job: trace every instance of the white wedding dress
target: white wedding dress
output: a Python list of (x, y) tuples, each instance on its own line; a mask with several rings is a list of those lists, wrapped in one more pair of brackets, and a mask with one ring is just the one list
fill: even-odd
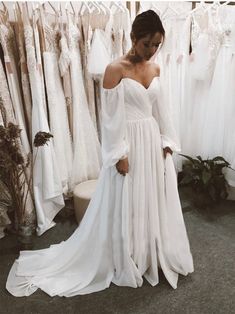
[[(164, 76), (164, 86), (167, 92), (169, 105), (172, 118), (177, 135), (180, 140), (181, 146), (184, 149), (183, 145), (187, 131), (187, 115), (185, 112), (188, 108), (188, 99), (186, 99), (189, 83), (189, 75), (188, 71), (189, 65), (189, 56), (190, 34), (190, 26), (191, 18), (185, 11), (185, 14), (171, 16), (164, 20), (163, 22), (166, 33), (163, 45), (157, 53), (156, 59), (157, 63), (161, 63), (162, 74), (160, 75)], [(182, 157), (178, 155), (174, 155), (174, 161), (177, 171), (182, 171)]]
[[(220, 32), (221, 36), (221, 43), (218, 55), (216, 61), (215, 68), (209, 93), (206, 107), (204, 111), (205, 121), (203, 132), (202, 145), (202, 153), (204, 158), (213, 158), (217, 156), (222, 156), (227, 159), (227, 161), (231, 163), (234, 158), (229, 152), (231, 147), (235, 146), (231, 124), (234, 124), (234, 116), (231, 115), (234, 113), (234, 104), (235, 100), (234, 95), (234, 83), (233, 62), (234, 54), (235, 32), (234, 11), (232, 15), (224, 9), (227, 9), (223, 7), (219, 9), (219, 18), (216, 25)], [(214, 141), (216, 138), (216, 144)]]
[[(202, 141), (204, 138), (208, 138), (208, 134), (207, 125), (205, 119), (205, 114), (208, 110), (208, 101), (209, 93), (212, 89), (211, 82), (214, 74), (215, 64), (220, 45), (221, 37), (221, 33), (218, 28), (217, 21), (218, 17), (216, 12), (210, 10), (206, 11), (201, 8), (202, 11), (197, 12), (192, 17), (192, 56), (193, 60), (191, 63), (191, 78), (192, 82), (191, 89), (191, 100), (190, 104), (191, 110), (191, 118), (190, 120), (191, 130), (190, 134), (194, 135), (188, 137), (188, 154), (192, 156), (198, 156), (196, 155), (204, 156), (204, 151)], [(211, 110), (215, 111), (215, 108)], [(214, 127), (216, 127), (215, 123)]]
[(66, 102), (59, 70), (59, 66), (58, 62), (59, 58), (59, 43), (58, 38), (60, 34), (58, 23), (53, 27), (47, 23), (45, 18), (42, 14), (43, 20), (43, 24), (45, 43), (45, 50), (43, 53), (43, 57), (45, 76), (45, 82), (46, 86), (50, 121), (50, 129), (53, 136), (53, 141), (57, 163), (59, 166), (59, 173), (64, 195), (71, 192), (71, 181), (72, 169), (73, 155), (71, 135), (70, 135), (68, 118), (66, 106)]
[[(41, 235), (56, 224), (53, 220), (56, 215), (64, 206), (63, 192), (58, 169), (59, 165), (57, 165), (53, 144), (50, 140), (47, 144), (37, 150), (37, 148), (33, 146), (33, 153), (35, 160), (33, 172), (33, 188), (37, 219), (37, 234)], [(39, 58), (37, 58), (37, 44), (39, 41), (37, 23), (37, 17), (33, 14), (33, 27), (28, 23), (24, 25), (24, 32), (26, 47), (27, 62), (29, 74), (32, 97), (32, 134), (33, 138), (39, 131), (50, 132), (46, 115), (45, 108), (43, 88), (40, 67)], [(26, 7), (23, 8), (26, 12)]]
[[(82, 222), (69, 239), (46, 249), (34, 251), (23, 251), (15, 262), (9, 274), (6, 285), (7, 291), (16, 296), (28, 296), (40, 288), (51, 296), (57, 295), (68, 297), (81, 294), (87, 294), (107, 288), (112, 282), (121, 286), (140, 287), (143, 283), (143, 275), (153, 287), (159, 282), (158, 268), (162, 269), (168, 281), (173, 288), (177, 289), (178, 274), (186, 275), (194, 271), (193, 262), (179, 199), (176, 176), (171, 154), (164, 160), (162, 147), (169, 146), (174, 150), (178, 150), (177, 140), (165, 105), (162, 100), (160, 82), (159, 78), (154, 78), (148, 89), (138, 82), (129, 78), (124, 78), (114, 89), (104, 89), (102, 95), (102, 143), (103, 165), (98, 181), (96, 190), (88, 207)], [(130, 166), (129, 173), (124, 177), (117, 172), (115, 165), (120, 158), (127, 154)]]
[(69, 15), (67, 34), (70, 58), (70, 72), (71, 76), (72, 98), (73, 122), (73, 150), (74, 152), (72, 168), (72, 187), (84, 181), (91, 179), (97, 179), (99, 175), (101, 164), (101, 150), (100, 145), (96, 131), (90, 115), (87, 98), (84, 85), (80, 50), (79, 45), (80, 37), (80, 33), (78, 28)]

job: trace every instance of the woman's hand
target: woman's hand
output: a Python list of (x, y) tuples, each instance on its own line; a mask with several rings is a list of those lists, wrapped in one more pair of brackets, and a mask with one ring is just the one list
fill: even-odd
[(170, 147), (165, 147), (164, 149), (163, 147), (164, 157), (165, 159), (167, 155), (167, 153), (170, 153), (172, 156), (173, 152)]
[(119, 173), (124, 176), (129, 172), (129, 164), (127, 156), (126, 158), (119, 160), (116, 164), (116, 168)]

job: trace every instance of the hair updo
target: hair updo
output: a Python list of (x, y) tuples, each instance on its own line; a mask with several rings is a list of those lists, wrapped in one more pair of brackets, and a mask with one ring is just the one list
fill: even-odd
[(158, 32), (163, 35), (163, 39), (165, 35), (165, 31), (161, 21), (157, 13), (156, 13), (152, 10), (148, 10), (136, 16), (133, 22), (131, 32), (131, 37), (133, 40), (133, 36), (137, 41), (142, 38), (148, 35), (154, 36), (153, 35)]

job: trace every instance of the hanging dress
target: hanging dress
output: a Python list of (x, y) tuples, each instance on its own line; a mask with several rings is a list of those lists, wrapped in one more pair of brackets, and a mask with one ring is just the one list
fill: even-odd
[(81, 55), (83, 60), (83, 64), (84, 84), (86, 92), (89, 110), (96, 132), (98, 132), (98, 125), (97, 127), (98, 118), (96, 112), (95, 90), (94, 82), (91, 76), (88, 71), (88, 57), (90, 49), (93, 32), (91, 27), (90, 22), (92, 18), (89, 12), (86, 12), (80, 16), (80, 21), (81, 25), (80, 29), (82, 30), (83, 38), (80, 42), (81, 51)]
[[(172, 13), (169, 17), (163, 20), (164, 26), (166, 30), (166, 38), (164, 39), (163, 46), (160, 48), (159, 53), (156, 58), (157, 64), (159, 61), (162, 74), (164, 77), (164, 86), (168, 95), (168, 101), (173, 122), (182, 147), (185, 134), (186, 119), (185, 116), (185, 109), (189, 105), (185, 103), (185, 101), (187, 84), (189, 80), (187, 76), (188, 72), (189, 55), (190, 33), (190, 24), (191, 20), (185, 11), (185, 14), (177, 15)], [(175, 155), (174, 160), (177, 171), (181, 171), (182, 167), (182, 161), (181, 156)]]
[(215, 69), (215, 64), (219, 49), (221, 40), (221, 33), (216, 22), (217, 17), (213, 16), (217, 12), (210, 10), (201, 13), (201, 16), (193, 16), (192, 35), (192, 50), (193, 60), (191, 64), (192, 87), (191, 100), (192, 115), (191, 120), (191, 139), (188, 140), (191, 142), (191, 147), (189, 152), (191, 156), (195, 156), (200, 155), (204, 157), (205, 150), (202, 142), (205, 136), (207, 138), (207, 126), (205, 117), (208, 109), (208, 100), (209, 94), (213, 89), (211, 84)]
[[(158, 266), (160, 267), (171, 286), (176, 290), (179, 273), (185, 275), (194, 271), (192, 257), (179, 199), (176, 176), (171, 155), (164, 159), (162, 147), (169, 146), (174, 150), (178, 150), (177, 140), (170, 118), (163, 101), (159, 78), (155, 77), (148, 88), (133, 79), (124, 78), (115, 88), (103, 90), (102, 111), (102, 141), (103, 167), (100, 174), (96, 190), (91, 200), (81, 223), (69, 239), (46, 249), (34, 251), (22, 251), (12, 267), (7, 280), (6, 287), (9, 292), (16, 296), (28, 296), (40, 288), (51, 296), (57, 295), (68, 297), (81, 294), (86, 294), (102, 290), (110, 286), (111, 282), (120, 286), (127, 286), (135, 288), (143, 285), (143, 275), (152, 286), (159, 284)], [(115, 165), (123, 155), (128, 155), (129, 165), (129, 173), (124, 177), (117, 172)]]
[[(33, 153), (35, 160), (33, 172), (33, 188), (37, 219), (37, 234), (40, 235), (56, 224), (52, 221), (56, 215), (64, 205), (64, 202), (62, 192), (62, 187), (55, 156), (53, 145), (50, 140), (47, 144), (37, 150), (34, 146)], [(34, 39), (37, 34), (37, 17), (33, 14), (33, 27), (28, 23), (30, 22), (24, 24), (24, 32), (26, 48), (27, 62), (29, 73), (31, 91), (33, 104), (32, 111), (32, 133), (33, 139), (37, 132), (41, 131), (46, 132), (50, 132), (45, 111), (44, 96), (43, 91), (41, 69), (39, 59), (36, 58), (36, 49)], [(24, 8), (25, 12), (27, 12), (25, 6)]]
[(62, 21), (60, 24), (60, 33), (61, 37), (59, 42), (60, 50), (60, 55), (58, 63), (63, 83), (64, 94), (66, 102), (69, 125), (69, 128), (72, 139), (73, 137), (73, 121), (72, 100), (72, 90), (71, 83), (70, 68), (70, 64), (71, 62), (67, 39), (65, 35), (65, 32)]
[(218, 7), (218, 18), (215, 22), (217, 27), (220, 31), (221, 35), (221, 43), (218, 55), (216, 61), (215, 67), (205, 110), (204, 109), (205, 122), (203, 130), (202, 147), (202, 154), (204, 158), (213, 158), (217, 156), (222, 156), (229, 159), (228, 162), (232, 162), (232, 156), (226, 155), (227, 147), (235, 144), (231, 142), (229, 145), (231, 136), (228, 131), (232, 122), (230, 121), (232, 110), (234, 103), (233, 91), (234, 87), (232, 82), (233, 74), (231, 70), (232, 69), (233, 53), (233, 36), (235, 36), (234, 17), (235, 16), (227, 14), (225, 7)]
[(71, 186), (72, 166), (73, 155), (72, 148), (72, 144), (69, 127), (65, 96), (59, 71), (58, 59), (59, 61), (59, 44), (60, 32), (58, 22), (55, 23), (54, 28), (46, 22), (46, 16), (44, 16), (42, 11), (42, 26), (44, 31), (45, 49), (43, 55), (45, 78), (49, 112), (50, 122), (50, 129), (53, 136), (53, 142), (57, 163), (59, 166), (59, 172), (64, 194), (66, 194), (72, 190)]
[(123, 11), (118, 11), (114, 13), (113, 14), (112, 37), (111, 35), (112, 41), (112, 55), (110, 59), (115, 60), (121, 57), (128, 52), (131, 48), (131, 37), (130, 39), (131, 28), (130, 17), (128, 8)]
[[(0, 24), (0, 41), (3, 49), (6, 72), (6, 76), (2, 65), (1, 63), (0, 69), (0, 73), (1, 79), (0, 86), (1, 96), (3, 101), (3, 105), (6, 111), (6, 120), (7, 124), (11, 122), (18, 125), (21, 130), (20, 137), (20, 142), (21, 152), (26, 161), (28, 155), (31, 151), (29, 140), (26, 130), (26, 125), (23, 107), (22, 95), (21, 94), (17, 69), (17, 66), (15, 58), (15, 50), (16, 52), (14, 33), (12, 28), (9, 22), (6, 22), (6, 24)], [(26, 200), (25, 213), (24, 222), (33, 229), (34, 227), (35, 216), (34, 213), (34, 206), (31, 193), (28, 193)], [(27, 168), (25, 172), (22, 176), (22, 181), (25, 181), (26, 189), (30, 178), (30, 174)]]
[(18, 74), (16, 61), (14, 56), (15, 56), (16, 47), (15, 46), (15, 39), (13, 30), (9, 22), (5, 24), (0, 24), (0, 40), (3, 50), (4, 54), (4, 58), (6, 70), (7, 79), (11, 98), (14, 109), (16, 120), (22, 130), (21, 133), (21, 140), (24, 151), (26, 155), (31, 151), (28, 136), (26, 130), (26, 124), (24, 115), (23, 104)]
[[(100, 27), (96, 27), (93, 33), (90, 50), (89, 51), (87, 68), (88, 66), (88, 72), (91, 76), (95, 82), (96, 92), (96, 98), (97, 120), (97, 126), (99, 138), (101, 139), (101, 123), (102, 125), (101, 116), (101, 90), (102, 78), (106, 69), (107, 65), (111, 63), (112, 59), (112, 36), (113, 16), (111, 12), (110, 14), (104, 28), (105, 29), (101, 28), (101, 22), (99, 26)], [(100, 17), (96, 16), (96, 19)], [(96, 61), (99, 60), (99, 62)]]
[(79, 47), (80, 34), (77, 25), (72, 20), (70, 14), (69, 17), (67, 32), (71, 62), (70, 67), (73, 107), (73, 148), (74, 152), (72, 168), (72, 186), (75, 187), (75, 185), (87, 180), (98, 178), (101, 164), (101, 157), (100, 144), (89, 112), (87, 99), (85, 91), (82, 72), (81, 57)]
[(19, 52), (20, 74), (21, 86), (23, 94), (23, 107), (26, 125), (28, 137), (29, 138), (30, 146), (32, 143), (32, 124), (31, 126), (32, 118), (32, 101), (30, 88), (29, 81), (29, 77), (26, 59), (25, 45), (24, 38), (23, 24), (22, 20), (21, 13), (18, 8), (16, 9), (15, 9), (17, 20), (17, 22), (15, 26), (16, 32), (16, 38)]

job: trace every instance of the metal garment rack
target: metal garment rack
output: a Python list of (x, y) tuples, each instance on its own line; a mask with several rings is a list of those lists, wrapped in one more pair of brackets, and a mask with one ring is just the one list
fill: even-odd
[[(135, 11), (138, 12), (140, 7), (140, 1), (135, 1)], [(191, 1), (192, 3), (192, 9), (194, 9), (195, 8), (197, 3), (201, 3), (203, 1)], [(131, 1), (127, 1), (126, 4), (127, 8), (128, 8), (130, 12), (131, 10)], [(204, 3), (208, 4), (212, 4), (216, 1), (204, 1)], [(226, 4), (228, 5), (235, 5), (235, 2), (230, 2), (228, 3)], [(227, 1), (221, 1), (220, 4), (223, 4)]]

